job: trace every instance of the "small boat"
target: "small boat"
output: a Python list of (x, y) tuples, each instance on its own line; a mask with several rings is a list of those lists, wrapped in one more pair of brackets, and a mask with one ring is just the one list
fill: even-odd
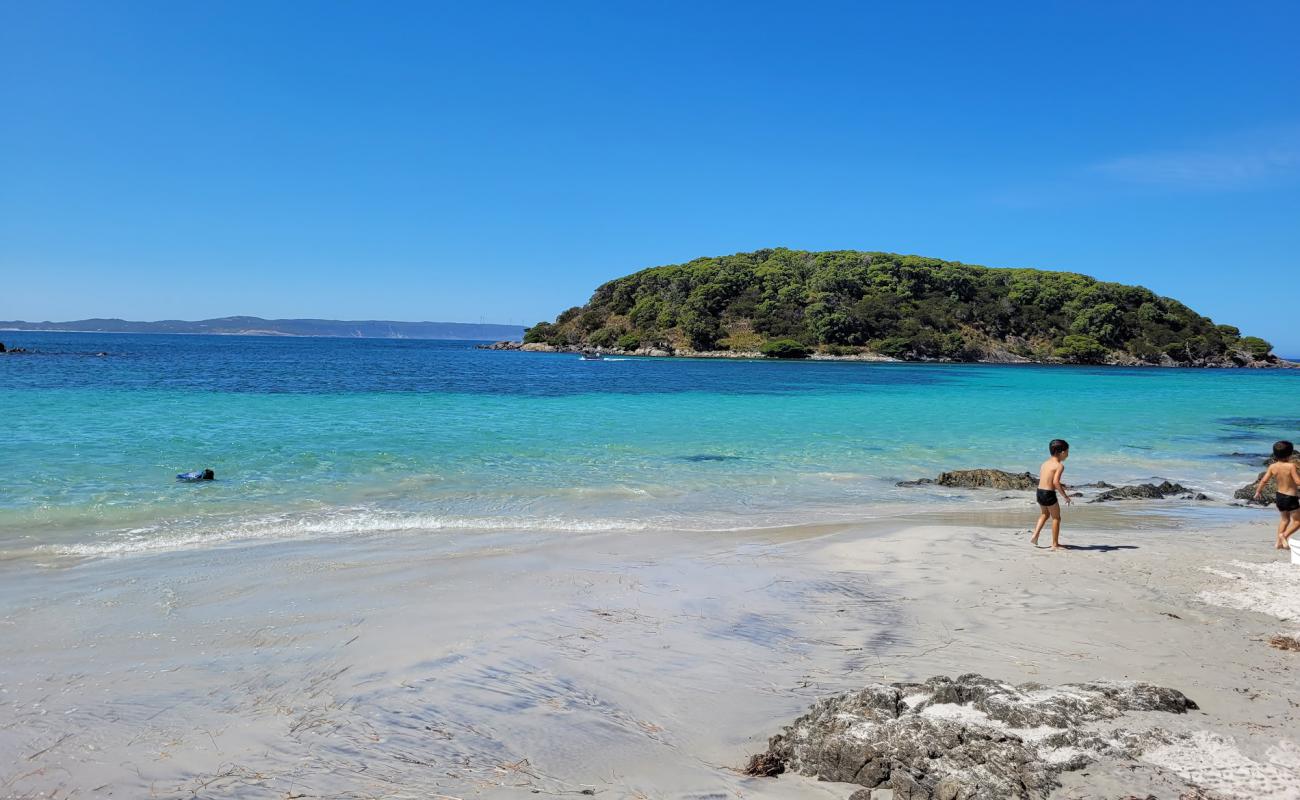
[(597, 351), (583, 351), (580, 355), (580, 360), (590, 361), (604, 360), (604, 355)]

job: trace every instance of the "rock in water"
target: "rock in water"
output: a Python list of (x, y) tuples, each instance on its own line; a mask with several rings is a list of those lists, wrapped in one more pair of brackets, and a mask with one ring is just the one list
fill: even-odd
[(1150, 484), (1142, 484), (1135, 486), (1127, 486), (1111, 489), (1100, 494), (1089, 502), (1104, 502), (1116, 500), (1141, 499), (1162, 499), (1169, 496), (1178, 495), (1192, 495), (1192, 499), (1209, 499), (1202, 495), (1198, 495), (1191, 490), (1181, 485), (1167, 480), (1158, 485)]
[(993, 800), (1042, 798), (1058, 785), (1060, 772), (1080, 769), (1102, 756), (1132, 760), (1142, 748), (1142, 735), (1127, 731), (1104, 736), (1083, 727), (1087, 723), (1121, 718), (1127, 711), (1149, 711), (1181, 714), (1198, 706), (1177, 690), (1136, 682), (1104, 682), (1067, 684), (1055, 689), (1035, 684), (1013, 685), (969, 673), (954, 679), (938, 675), (923, 683), (870, 684), (861, 690), (821, 699), (804, 715), (770, 739), (767, 752), (750, 761), (762, 764), (768, 775), (774, 765), (823, 780), (853, 783), (872, 789), (893, 789), (895, 798), (918, 800)]
[(1033, 490), (1037, 485), (1037, 479), (1029, 472), (1013, 473), (996, 469), (975, 469), (971, 470), (960, 470), (942, 473), (935, 482), (942, 486), (958, 488), (990, 488), (1004, 490)]
[[(1254, 497), (1256, 486), (1265, 473), (1261, 471), (1256, 477), (1254, 481), (1238, 489), (1234, 494), (1234, 498), (1249, 503), (1257, 502)], [(1260, 503), (1265, 504), (1273, 504), (1276, 499), (1276, 481), (1271, 481), (1265, 486)], [(1300, 464), (1300, 454), (1294, 454), (1290, 460), (1294, 463)], [(1268, 463), (1272, 464), (1272, 458)]]

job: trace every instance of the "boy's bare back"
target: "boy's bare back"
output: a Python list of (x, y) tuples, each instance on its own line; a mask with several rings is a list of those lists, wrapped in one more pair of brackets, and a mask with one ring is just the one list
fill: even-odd
[(1042, 463), (1040, 467), (1040, 472), (1038, 488), (1045, 490), (1051, 490), (1055, 489), (1058, 482), (1064, 471), (1064, 464), (1053, 456)]
[(1277, 492), (1293, 496), (1299, 494), (1298, 487), (1300, 487), (1300, 471), (1295, 463), (1290, 461), (1271, 463), (1267, 469), (1267, 477), (1277, 481)]

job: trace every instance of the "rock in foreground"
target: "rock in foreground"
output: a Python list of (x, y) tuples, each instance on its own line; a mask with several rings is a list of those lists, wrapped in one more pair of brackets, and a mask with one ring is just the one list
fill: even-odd
[(750, 762), (762, 766), (762, 774), (771, 775), (788, 770), (825, 780), (853, 783), (872, 789), (893, 789), (894, 797), (915, 800), (992, 800), (1042, 798), (1059, 784), (1059, 773), (1081, 769), (1101, 756), (1133, 761), (1144, 748), (1168, 735), (1116, 729), (1102, 734), (1084, 727), (1086, 723), (1119, 719), (1129, 711), (1184, 713), (1198, 706), (1177, 690), (1136, 682), (1096, 682), (1047, 687), (1036, 684), (1013, 685), (969, 673), (954, 679), (940, 675), (922, 683), (870, 684), (862, 690), (821, 699), (805, 714), (770, 740), (768, 750)]

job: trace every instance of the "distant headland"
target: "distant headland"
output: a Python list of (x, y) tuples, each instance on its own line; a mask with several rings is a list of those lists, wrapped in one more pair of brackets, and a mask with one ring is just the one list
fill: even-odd
[(596, 349), (650, 355), (924, 361), (1234, 367), (1295, 366), (1273, 355), (1271, 343), (1200, 315), (1183, 304), (1139, 286), (1100, 281), (1082, 274), (1015, 268), (992, 268), (911, 255), (852, 251), (812, 252), (775, 248), (646, 269), (601, 285), (586, 305), (574, 307), (528, 329), (520, 343), (498, 342), (496, 349), (559, 350)]
[(0, 330), (180, 334), (293, 336), (405, 339), (442, 339), (487, 341), (522, 336), (523, 326), (494, 324), (443, 322), (411, 322), (376, 320), (274, 319), (245, 316), (233, 316), (199, 321), (166, 320), (149, 322), (114, 319), (91, 319), (63, 322), (0, 321)]

